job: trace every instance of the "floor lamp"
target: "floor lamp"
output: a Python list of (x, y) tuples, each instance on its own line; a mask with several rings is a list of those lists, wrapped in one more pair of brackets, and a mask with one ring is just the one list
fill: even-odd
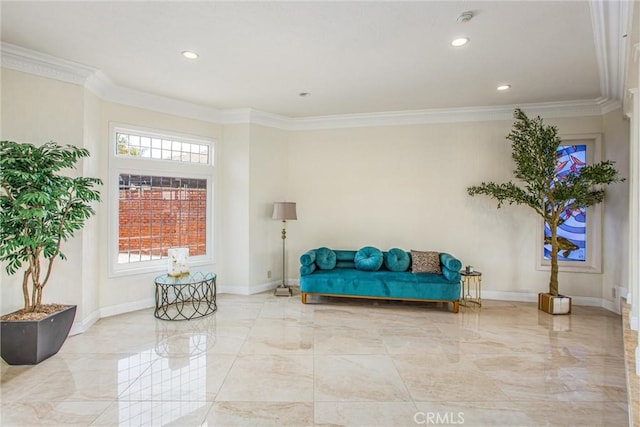
[(281, 236), (282, 240), (282, 273), (283, 275), (282, 282), (275, 290), (274, 295), (279, 296), (292, 296), (292, 291), (290, 287), (286, 285), (285, 280), (286, 277), (285, 260), (286, 223), (287, 220), (297, 220), (296, 207), (296, 202), (274, 202), (272, 219), (277, 220), (281, 220), (283, 224)]

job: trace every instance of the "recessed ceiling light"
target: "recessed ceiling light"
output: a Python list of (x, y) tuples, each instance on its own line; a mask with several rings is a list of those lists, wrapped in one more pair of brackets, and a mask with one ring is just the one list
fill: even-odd
[(311, 93), (309, 92), (300, 92), (298, 95), (301, 97), (307, 97), (311, 96)]
[(499, 91), (503, 91), (507, 90), (511, 88), (511, 85), (509, 84), (505, 84), (497, 87), (498, 92)]
[(199, 58), (199, 56), (196, 52), (190, 51), (183, 51), (182, 54), (185, 58), (190, 59), (195, 59)]
[(457, 38), (452, 41), (451, 44), (451, 45), (455, 47), (459, 47), (464, 45), (468, 43), (471, 40), (467, 37), (460, 37), (462, 38)]

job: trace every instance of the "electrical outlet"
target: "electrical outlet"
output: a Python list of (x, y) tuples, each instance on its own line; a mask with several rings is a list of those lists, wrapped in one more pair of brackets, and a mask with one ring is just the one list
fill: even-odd
[(267, 278), (270, 279), (271, 279), (272, 275), (272, 271), (270, 270), (268, 270), (267, 273)]
[(617, 292), (615, 287), (613, 288), (612, 289), (612, 296), (615, 300), (617, 297)]

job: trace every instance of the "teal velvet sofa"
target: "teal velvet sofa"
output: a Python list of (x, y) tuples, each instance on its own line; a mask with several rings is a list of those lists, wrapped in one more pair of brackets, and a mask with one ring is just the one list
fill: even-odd
[[(302, 303), (306, 304), (309, 295), (343, 297), (439, 302), (450, 302), (454, 313), (459, 312), (461, 261), (448, 253), (408, 251), (396, 248), (384, 252), (372, 247), (365, 247), (358, 250), (332, 250), (328, 248), (313, 249), (306, 252), (300, 257), (300, 286)], [(425, 258), (432, 263), (423, 269)]]

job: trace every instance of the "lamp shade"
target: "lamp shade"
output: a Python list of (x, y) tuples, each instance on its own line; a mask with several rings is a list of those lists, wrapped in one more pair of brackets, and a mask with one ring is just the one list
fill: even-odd
[(296, 207), (296, 202), (274, 202), (273, 209), (272, 219), (277, 220), (297, 220)]

